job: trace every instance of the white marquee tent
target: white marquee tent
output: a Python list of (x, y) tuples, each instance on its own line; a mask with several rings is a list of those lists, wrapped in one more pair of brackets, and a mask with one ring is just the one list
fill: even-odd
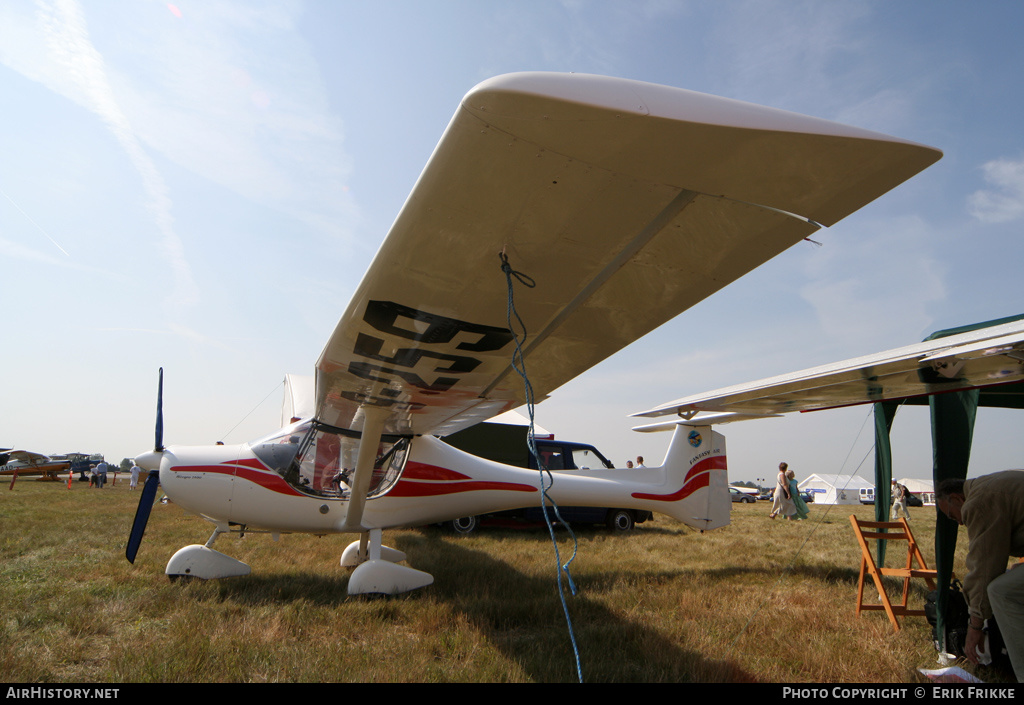
[(924, 505), (934, 505), (934, 481), (930, 479), (926, 480), (910, 478), (901, 478), (896, 480), (911, 492), (921, 498)]
[(818, 474), (812, 474), (797, 485), (801, 491), (813, 492), (815, 504), (859, 504), (861, 500), (861, 489), (874, 489), (874, 484), (856, 475)]

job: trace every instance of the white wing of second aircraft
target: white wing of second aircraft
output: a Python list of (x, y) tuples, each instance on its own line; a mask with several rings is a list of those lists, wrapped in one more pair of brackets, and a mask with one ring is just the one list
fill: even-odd
[(536, 400), (812, 233), (821, 224), (829, 226), (932, 164), (942, 155), (933, 148), (823, 120), (683, 90), (622, 79), (576, 74), (525, 73), (496, 77), (475, 87), (463, 100), (317, 362), (316, 415), (319, 422), (361, 431), (369, 413), (386, 433), (445, 435), (525, 403), (523, 382), (509, 366), (514, 346), (508, 327), (508, 290), (498, 253), (535, 288), (515, 281), (515, 306), (529, 334), (523, 349)]
[[(682, 398), (632, 416), (651, 418), (670, 416), (705, 420), (704, 412), (714, 412), (717, 424), (737, 414), (755, 417), (798, 411), (808, 411), (1024, 381), (1024, 321), (1015, 321), (940, 338), (901, 348)], [(641, 427), (635, 430), (658, 430), (654, 427), (678, 422), (674, 421)]]
[(27, 467), (37, 466), (51, 462), (51, 458), (44, 454), (32, 451), (19, 450), (15, 449), (8, 452), (9, 457), (9, 461), (16, 461)]

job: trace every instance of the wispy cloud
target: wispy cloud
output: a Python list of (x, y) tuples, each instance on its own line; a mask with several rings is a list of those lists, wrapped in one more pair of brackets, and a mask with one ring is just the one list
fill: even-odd
[(925, 246), (933, 239), (931, 227), (918, 216), (905, 216), (899, 218), (859, 220), (855, 231), (845, 233), (841, 241), (830, 243), (820, 251), (820, 255), (808, 260), (809, 283), (801, 288), (801, 296), (814, 307), (822, 334), (853, 349), (866, 351), (893, 347), (892, 340), (905, 340), (908, 334), (927, 330), (932, 321), (930, 308), (946, 297), (945, 268)]
[(33, 20), (23, 16), (15, 29), (22, 29), (29, 40), (17, 43), (0, 57), (7, 65), (94, 113), (114, 135), (140, 177), (147, 200), (147, 207), (160, 234), (163, 259), (171, 268), (174, 284), (166, 302), (174, 318), (181, 318), (187, 309), (198, 301), (198, 292), (181, 241), (173, 226), (172, 204), (164, 181), (151, 159), (146, 153), (114, 94), (108, 77), (104, 59), (92, 43), (81, 6), (74, 0), (55, 0), (48, 2), (39, 0)]
[(982, 166), (983, 178), (993, 188), (979, 190), (968, 197), (968, 210), (977, 219), (986, 223), (1001, 223), (1015, 220), (1024, 217), (1024, 156), (1016, 160), (1006, 158), (989, 161)]
[(41, 251), (7, 239), (0, 236), (0, 256), (6, 259), (40, 263), (48, 266), (63, 267), (88, 271), (92, 270), (77, 263), (72, 259)]
[(194, 5), (182, 10), (181, 20), (168, 12), (164, 18), (133, 10), (131, 23), (140, 40), (121, 50), (114, 80), (123, 109), (136, 126), (139, 140), (175, 163), (250, 200), (275, 209), (301, 221), (323, 236), (347, 239), (359, 214), (348, 186), (352, 168), (350, 156), (345, 152), (343, 128), (334, 111), (348, 106), (331, 106), (318, 63), (296, 25), (302, 6), (289, 2), (262, 7), (244, 2), (219, 1)]
[(862, 54), (864, 40), (852, 30), (870, 10), (858, 4), (826, 5), (810, 2), (766, 3), (749, 1), (725, 4), (721, 9), (722, 17), (728, 20), (717, 24), (710, 46), (714, 52), (709, 66), (723, 86), (729, 86), (733, 94), (755, 102), (764, 102), (794, 110), (822, 113), (822, 101), (835, 94), (839, 79), (863, 68), (863, 62), (848, 61), (850, 57)]

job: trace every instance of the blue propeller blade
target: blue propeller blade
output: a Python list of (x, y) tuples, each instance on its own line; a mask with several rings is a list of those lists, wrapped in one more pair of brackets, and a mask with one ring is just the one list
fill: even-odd
[(143, 536), (154, 501), (159, 484), (159, 471), (150, 471), (144, 485), (126, 549), (126, 557), (129, 562), (133, 563)]
[(155, 433), (155, 443), (154, 450), (158, 451), (163, 450), (163, 425), (162, 402), (163, 374), (162, 366), (159, 370), (159, 379), (158, 392), (157, 409)]
[[(126, 559), (133, 564), (142, 539), (155, 498), (156, 492), (159, 485), (159, 470), (150, 470), (147, 476), (133, 523), (126, 549)], [(163, 381), (163, 371), (162, 366), (159, 370), (159, 377), (154, 450), (159, 452), (164, 450), (162, 441), (163, 431), (162, 397)]]

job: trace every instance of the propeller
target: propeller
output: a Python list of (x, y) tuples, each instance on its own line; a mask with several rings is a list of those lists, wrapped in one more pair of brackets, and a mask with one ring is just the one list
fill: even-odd
[(162, 402), (163, 374), (162, 366), (159, 371), (158, 393), (156, 419), (155, 432), (155, 439), (154, 452), (161, 452), (164, 450), (163, 441), (163, 425)]
[(126, 549), (126, 559), (133, 564), (145, 530), (159, 484), (159, 469), (164, 449), (162, 441), (163, 431), (162, 397), (163, 377), (163, 369), (159, 369), (159, 377), (155, 438), (155, 446), (153, 451), (137, 457), (135, 462), (149, 471), (142, 491)]

